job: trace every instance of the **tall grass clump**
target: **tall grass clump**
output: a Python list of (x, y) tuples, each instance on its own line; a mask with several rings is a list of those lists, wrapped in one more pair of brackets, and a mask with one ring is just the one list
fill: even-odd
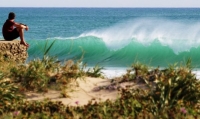
[(86, 75), (90, 77), (103, 77), (102, 73), (103, 74), (102, 70), (104, 69), (104, 68), (97, 65), (95, 67), (91, 68), (90, 68), (86, 71)]
[(15, 67), (11, 68), (10, 72), (10, 76), (12, 80), (21, 85), (24, 90), (41, 91), (45, 91), (47, 88), (48, 80), (49, 82), (48, 71), (46, 69), (45, 65), (41, 60), (37, 59), (32, 61), (31, 61), (27, 64), (29, 65), (20, 65), (17, 67)]

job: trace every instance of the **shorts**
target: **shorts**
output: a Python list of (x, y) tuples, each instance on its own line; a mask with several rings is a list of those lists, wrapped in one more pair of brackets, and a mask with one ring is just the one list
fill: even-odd
[(10, 41), (15, 39), (19, 37), (19, 33), (16, 28), (14, 30), (8, 34), (8, 36), (4, 37), (5, 40)]

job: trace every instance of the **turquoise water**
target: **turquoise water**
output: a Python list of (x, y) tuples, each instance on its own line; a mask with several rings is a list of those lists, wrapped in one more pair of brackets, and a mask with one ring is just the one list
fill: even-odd
[[(184, 62), (189, 58), (191, 58), (195, 68), (200, 68), (200, 9), (194, 8), (141, 8), (0, 8), (0, 25), (4, 22), (7, 17), (7, 14), (11, 11), (15, 12), (17, 16), (15, 21), (21, 22), (27, 24), (31, 30), (25, 33), (25, 39), (30, 44), (30, 48), (28, 49), (29, 57), (27, 61), (29, 61), (35, 58), (43, 56), (45, 43), (49, 44), (55, 40), (55, 43), (49, 53), (49, 55), (58, 57), (61, 62), (68, 59), (80, 59), (83, 55), (83, 61), (90, 66), (93, 66), (97, 64), (104, 67), (129, 67), (133, 62), (138, 61), (153, 66), (158, 67), (156, 66), (164, 67), (177, 62)], [(2, 38), (1, 34), (0, 38)]]

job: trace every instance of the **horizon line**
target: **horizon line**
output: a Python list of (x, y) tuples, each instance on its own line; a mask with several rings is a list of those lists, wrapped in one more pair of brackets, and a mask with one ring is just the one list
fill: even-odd
[(193, 9), (198, 8), (200, 8), (200, 7), (46, 7), (48, 6), (44, 7), (46, 6), (41, 7), (33, 6), (29, 7), (31, 6), (25, 7), (16, 6), (14, 7), (6, 7), (8, 6), (4, 7), (0, 6), (0, 8), (195, 8)]

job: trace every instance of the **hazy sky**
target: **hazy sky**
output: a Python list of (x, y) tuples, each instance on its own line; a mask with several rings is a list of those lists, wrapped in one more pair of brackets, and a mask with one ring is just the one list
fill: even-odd
[(195, 7), (200, 8), (200, 0), (0, 0), (0, 7)]

